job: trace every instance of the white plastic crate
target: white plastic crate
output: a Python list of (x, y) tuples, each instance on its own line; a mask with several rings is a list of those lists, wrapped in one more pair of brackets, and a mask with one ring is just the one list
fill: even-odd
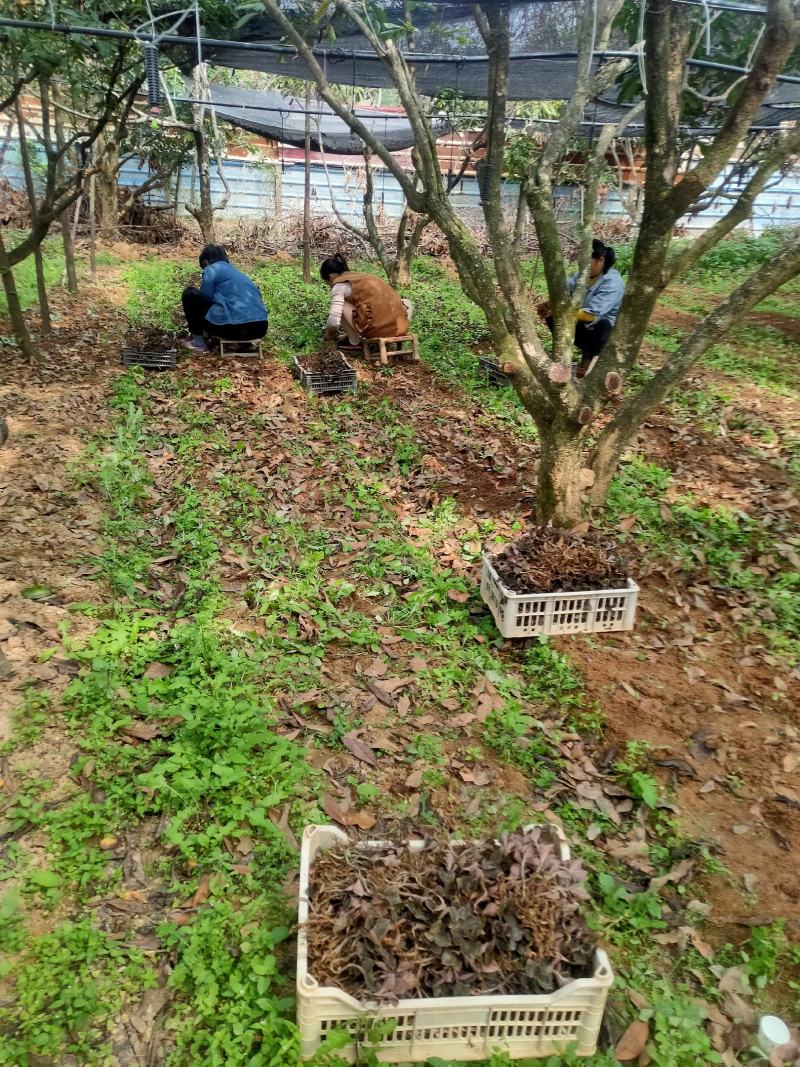
[(500, 632), (504, 638), (528, 637), (532, 636), (620, 631), (631, 630), (634, 625), (639, 588), (631, 578), (626, 579), (626, 588), (575, 592), (560, 591), (547, 593), (517, 594), (506, 587), (495, 570), (488, 555), (484, 554), (481, 584), (481, 596), (491, 611)]
[[(353, 1042), (336, 1053), (351, 1063), (357, 1062), (359, 1044), (365, 1031), (374, 1023), (390, 1021), (395, 1024), (391, 1032), (369, 1047), (383, 1063), (420, 1063), (433, 1056), (464, 1061), (486, 1060), (497, 1049), (504, 1049), (512, 1059), (543, 1057), (562, 1054), (571, 1047), (581, 1056), (594, 1054), (607, 997), (614, 975), (605, 952), (596, 950), (593, 976), (575, 980), (552, 994), (455, 996), (439, 998), (402, 999), (393, 1004), (360, 1002), (337, 987), (321, 987), (309, 971), (306, 923), (308, 919), (310, 870), (317, 852), (351, 840), (345, 832), (333, 826), (307, 826), (302, 837), (298, 917), (299, 921), (297, 967), (297, 1015), (302, 1059), (311, 1058), (330, 1031), (346, 1028), (353, 1036)], [(551, 827), (564, 862), (570, 859), (570, 850), (559, 827)], [(382, 843), (373, 841), (357, 844), (366, 849), (380, 847)], [(409, 849), (417, 850), (424, 846), (422, 841), (409, 841)]]

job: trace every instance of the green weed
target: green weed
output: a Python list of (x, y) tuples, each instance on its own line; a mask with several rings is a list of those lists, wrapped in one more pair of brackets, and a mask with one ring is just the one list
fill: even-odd
[[(37, 288), (33, 256), (30, 256), (12, 269), (20, 302), (24, 311), (37, 304)], [(64, 269), (63, 246), (59, 238), (53, 237), (44, 240), (42, 245), (43, 261), (45, 281), (48, 288), (56, 284), (59, 280)], [(5, 231), (4, 240), (9, 251), (26, 235), (16, 231)], [(8, 309), (4, 291), (0, 290), (0, 315), (7, 315)]]
[(64, 923), (51, 933), (32, 940), (14, 964), (14, 1003), (0, 1006), (0, 1063), (21, 1064), (30, 1062), (29, 1057), (49, 1057), (69, 1054), (88, 1066), (107, 1062), (108, 1050), (107, 1022), (128, 998), (156, 984), (156, 976), (140, 953), (113, 940), (85, 919), (75, 923)]

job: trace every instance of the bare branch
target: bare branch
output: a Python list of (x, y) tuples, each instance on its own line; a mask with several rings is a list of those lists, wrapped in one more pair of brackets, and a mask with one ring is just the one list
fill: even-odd
[(312, 50), (281, 9), (277, 0), (263, 0), (264, 8), (276, 21), (288, 39), (295, 47), (304, 60), (315, 82), (320, 96), (341, 120), (372, 149), (398, 181), (408, 201), (414, 204), (416, 209), (424, 210), (424, 206), (403, 169), (399, 163), (365, 124), (332, 93), (324, 72)]
[(664, 285), (670, 284), (692, 267), (704, 254), (737, 226), (750, 217), (756, 198), (768, 187), (777, 167), (800, 149), (800, 126), (778, 140), (759, 165), (744, 188), (737, 196), (733, 205), (726, 215), (685, 246), (667, 262), (664, 272)]
[(740, 141), (745, 135), (766, 95), (774, 86), (777, 78), (797, 44), (800, 33), (800, 8), (791, 0), (768, 0), (764, 32), (750, 71), (746, 77), (735, 105), (730, 109), (720, 130), (699, 161), (671, 191), (669, 203), (664, 205), (672, 214), (674, 219), (678, 219), (706, 188), (713, 183), (734, 153)]

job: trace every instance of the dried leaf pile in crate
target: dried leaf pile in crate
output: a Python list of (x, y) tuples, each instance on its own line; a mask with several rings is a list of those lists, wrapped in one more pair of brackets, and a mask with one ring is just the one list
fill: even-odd
[(176, 348), (175, 334), (153, 326), (142, 326), (131, 332), (126, 339), (125, 347), (138, 351), (154, 352), (171, 351)]
[(347, 367), (340, 353), (335, 349), (331, 349), (302, 355), (297, 357), (299, 364), (306, 373), (322, 374), (333, 376), (347, 371)]
[(585, 874), (578, 860), (562, 862), (546, 828), (536, 827), (504, 835), (498, 842), (466, 843), (429, 842), (421, 852), (411, 853), (405, 844), (390, 844), (368, 849), (344, 844), (318, 854), (312, 866), (308, 925), (309, 972), (322, 985), (339, 987), (362, 1001), (481, 994), (535, 994), (551, 992), (574, 978), (589, 976), (596, 943), (580, 911), (588, 896), (584, 888)]
[(535, 527), (492, 557), (492, 563), (503, 583), (514, 593), (522, 594), (563, 591), (582, 591), (624, 587), (628, 572), (627, 561), (622, 557), (614, 543), (595, 534), (576, 535), (550, 527)]

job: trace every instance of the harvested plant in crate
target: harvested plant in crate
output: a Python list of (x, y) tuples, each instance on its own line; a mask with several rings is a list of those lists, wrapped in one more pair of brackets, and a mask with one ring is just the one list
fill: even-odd
[(333, 349), (294, 357), (294, 373), (309, 393), (318, 394), (345, 392), (354, 392), (356, 388), (356, 373), (354, 368), (349, 364), (340, 351)]
[(428, 842), (417, 852), (406, 844), (336, 845), (317, 855), (311, 870), (307, 931), (309, 972), (322, 987), (334, 986), (361, 1000), (384, 1001), (407, 998), (550, 993), (576, 978), (591, 976), (596, 943), (582, 915), (585, 874), (578, 860), (563, 860), (546, 827), (530, 827), (487, 843)]
[(613, 542), (594, 534), (576, 535), (550, 527), (536, 527), (489, 558), (493, 567), (506, 587), (518, 594), (583, 591), (625, 588), (629, 566)]

